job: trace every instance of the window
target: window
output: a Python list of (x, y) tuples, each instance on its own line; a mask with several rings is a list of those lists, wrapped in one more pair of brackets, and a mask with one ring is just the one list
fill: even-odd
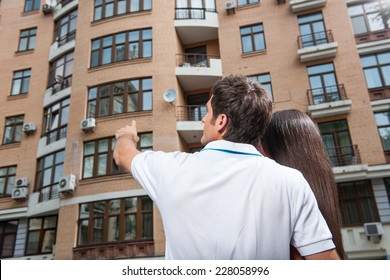
[(383, 2), (385, 1), (366, 1), (366, 3), (358, 4), (349, 6), (348, 10), (351, 20), (353, 28), (355, 34), (359, 34), (377, 31), (390, 28), (390, 19), (386, 13), (388, 9)]
[(324, 144), (333, 166), (341, 166), (350, 165), (356, 161), (354, 148), (351, 143), (348, 125), (346, 120), (336, 120), (338, 121), (327, 122), (318, 124), (322, 139)]
[(69, 87), (72, 86), (73, 63), (73, 52), (64, 55), (58, 58), (51, 63), (50, 62), (49, 82), (48, 87), (52, 87), (54, 93)]
[(117, 82), (109, 84), (93, 87), (89, 89), (87, 115), (90, 118), (95, 118), (124, 113), (152, 110), (152, 78), (145, 78), (141, 79), (137, 79)]
[(71, 41), (75, 40), (77, 19), (78, 12), (79, 11), (75, 10), (69, 13), (68, 13), (55, 22), (55, 26), (54, 37), (55, 39), (58, 43), (58, 47), (60, 47)]
[(53, 247), (55, 243), (57, 226), (57, 216), (47, 216), (49, 217), (30, 218), (28, 224), (28, 230), (26, 248), (26, 255), (44, 254), (53, 253)]
[(205, 11), (212, 12), (216, 12), (216, 7), (215, 0), (176, 0), (175, 15), (175, 19), (205, 19)]
[[(115, 144), (115, 138), (105, 138), (101, 139), (87, 142), (84, 143), (83, 172), (83, 177), (84, 179), (101, 176), (118, 174), (124, 172), (115, 163), (113, 156), (113, 151)], [(139, 134), (140, 140), (137, 144), (137, 149), (144, 151), (152, 149), (152, 133), (143, 133)]]
[(78, 245), (85, 245), (98, 244), (110, 242), (136, 241), (153, 240), (153, 201), (147, 196), (140, 197), (132, 197), (109, 200), (86, 203), (80, 204), (78, 232)]
[(35, 10), (39, 10), (40, 8), (40, 0), (25, 0), (24, 12), (27, 12)]
[(6, 118), (5, 123), (3, 139), (3, 144), (19, 143), (21, 142), (24, 117), (22, 114), (21, 116), (17, 116), (9, 117)]
[(57, 198), (58, 198), (58, 185), (60, 177), (63, 176), (63, 172), (64, 158), (65, 154), (63, 150), (50, 154), (38, 159), (37, 168), (36, 180), (35, 185), (36, 191), (40, 191), (39, 201), (42, 202)]
[(311, 88), (309, 93), (311, 94), (313, 100), (313, 104), (319, 104), (327, 102), (336, 101), (340, 100), (340, 95), (339, 88), (336, 77), (334, 67), (332, 63), (327, 63), (329, 64), (325, 64), (307, 67), (307, 72), (308, 72), (310, 84)]
[(270, 74), (258, 74), (260, 75), (255, 75), (247, 77), (251, 80), (256, 81), (261, 83), (261, 84), (270, 96), (273, 101), (273, 97), (271, 79)]
[(248, 53), (257, 51), (261, 51), (266, 49), (265, 42), (263, 26), (262, 24), (258, 24), (258, 25), (249, 26), (240, 28), (240, 30), (242, 46), (243, 53)]
[(94, 21), (98, 20), (111, 17), (128, 13), (133, 13), (145, 11), (148, 11), (152, 9), (152, 0), (95, 0), (94, 11)]
[(11, 96), (19, 95), (20, 94), (24, 94), (28, 93), (30, 81), (31, 73), (31, 69), (27, 69), (25, 70), (15, 71), (13, 74), (13, 79), (11, 92)]
[(33, 50), (35, 47), (36, 38), (37, 28), (31, 28), (33, 29), (29, 29), (20, 31), (20, 36), (18, 50), (20, 52), (29, 50)]
[(16, 166), (10, 166), (6, 167), (0, 167), (0, 198), (3, 197), (10, 197), (12, 194), (12, 190), (14, 186), (16, 173)]
[(384, 151), (390, 151), (390, 110), (388, 111), (375, 113), (376, 124), (377, 124), (379, 135), (380, 135)]
[(143, 58), (148, 58), (152, 57), (152, 29), (137, 30), (116, 34), (93, 40), (92, 42), (91, 63), (91, 67), (108, 64), (125, 60), (133, 60)]
[(258, 3), (261, 1), (259, 0), (238, 0), (237, 3), (239, 7), (242, 6), (248, 5), (251, 4)]
[(67, 98), (59, 102), (53, 104), (49, 107), (45, 109), (44, 116), (44, 129), (43, 136), (47, 136), (47, 144), (49, 144), (62, 139), (66, 138), (68, 121), (69, 111), (70, 98)]
[(383, 87), (390, 86), (390, 52), (384, 52), (384, 53), (362, 56), (360, 60), (363, 68), (368, 89), (379, 88)]
[(390, 178), (384, 178), (384, 181), (387, 194), (389, 203), (390, 203)]
[(208, 101), (210, 97), (209, 98), (209, 93), (202, 93), (204, 94), (199, 94), (187, 95), (187, 106), (188, 106), (187, 110), (186, 110), (182, 112), (180, 107), (179, 107), (177, 112), (178, 116), (178, 119), (180, 119), (192, 121), (201, 121), (206, 114), (207, 113), (207, 109), (206, 104)]
[(322, 13), (312, 14), (303, 16), (299, 16), (298, 19), (299, 27), (301, 36), (299, 38), (300, 42), (299, 43), (299, 47), (302, 48), (314, 46), (328, 43), (327, 33), (324, 25)]
[(13, 257), (14, 253), (15, 244), (18, 225), (18, 221), (17, 220), (13, 220), (11, 221), (4, 221), (0, 222), (0, 243), (1, 253), (0, 257), (3, 258)]
[(375, 200), (373, 191), (370, 180), (365, 180), (363, 181), (350, 182), (342, 183), (338, 183), (338, 191), (340, 204), (341, 216), (341, 221), (343, 226), (358, 226), (364, 223), (375, 222), (379, 222), (379, 216)]

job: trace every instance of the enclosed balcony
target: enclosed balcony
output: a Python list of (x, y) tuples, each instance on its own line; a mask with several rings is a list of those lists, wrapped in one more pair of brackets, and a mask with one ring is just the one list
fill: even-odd
[(311, 10), (324, 7), (325, 6), (327, 1), (325, 0), (290, 0), (289, 2), (291, 6), (291, 9), (293, 13), (297, 13)]
[(177, 130), (181, 136), (187, 144), (199, 143), (203, 134), (203, 125), (201, 121), (205, 115), (207, 111), (205, 105), (188, 105), (186, 106), (176, 106), (176, 112), (177, 122), (176, 124)]
[(190, 91), (202, 89), (209, 88), (222, 76), (222, 68), (221, 61), (219, 57), (215, 55), (209, 55), (190, 53), (184, 54), (177, 54), (176, 58), (177, 58), (175, 73), (184, 91)]
[(298, 36), (298, 55), (302, 63), (303, 62), (308, 62), (328, 58), (332, 58), (336, 56), (338, 44), (334, 40), (333, 35), (331, 30), (324, 31)]
[(307, 95), (309, 104), (308, 109), (309, 115), (313, 118), (317, 118), (350, 113), (352, 101), (349, 99), (347, 97), (344, 84), (337, 85), (331, 86), (312, 89), (307, 90)]
[(79, 0), (58, 0), (54, 10), (54, 17), (53, 15), (54, 20), (56, 20), (65, 14), (71, 11), (76, 7), (78, 6), (79, 2)]
[(174, 24), (178, 35), (182, 44), (185, 45), (217, 39), (218, 37), (218, 26), (219, 28), (218, 16), (215, 9), (205, 8), (175, 8), (175, 19)]

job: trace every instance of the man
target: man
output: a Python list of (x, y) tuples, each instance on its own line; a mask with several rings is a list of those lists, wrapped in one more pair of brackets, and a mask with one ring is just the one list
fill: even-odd
[(259, 83), (253, 82), (242, 76), (228, 76), (216, 83), (212, 89), (212, 95), (207, 104), (207, 113), (203, 119), (204, 130), (201, 142), (205, 147), (202, 151), (192, 154), (180, 152), (165, 153), (148, 151), (141, 153), (135, 148), (138, 139), (135, 121), (129, 126), (119, 129), (116, 133), (117, 143), (113, 154), (117, 165), (128, 170), (147, 192), (156, 204), (162, 216), (166, 239), (166, 259), (290, 259), (290, 244), (297, 248), (300, 254), (307, 259), (337, 259), (331, 234), (318, 208), (311, 189), (299, 171), (282, 166), (260, 154), (256, 149), (260, 144), (260, 140), (270, 120), (272, 111), (272, 102)]

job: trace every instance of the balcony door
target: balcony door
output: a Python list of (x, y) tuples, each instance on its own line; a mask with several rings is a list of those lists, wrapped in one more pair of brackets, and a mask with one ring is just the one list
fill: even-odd
[(185, 49), (185, 62), (188, 63), (192, 66), (199, 67), (208, 67), (207, 54), (207, 50), (206, 46), (200, 46), (198, 47), (197, 47)]
[(340, 120), (318, 124), (322, 139), (328, 154), (333, 166), (342, 166), (349, 165), (353, 163), (354, 155), (354, 150), (352, 145), (347, 122), (346, 120)]
[(313, 98), (313, 102), (315, 105), (327, 102), (335, 101), (340, 100), (339, 90), (333, 64), (329, 63), (325, 64), (308, 67), (307, 70), (309, 77), (311, 92)]
[(304, 48), (323, 44), (327, 44), (327, 38), (325, 26), (323, 19), (322, 13), (315, 13), (317, 14), (312, 14), (298, 17), (298, 20), (301, 38), (302, 38), (302, 47)]
[(189, 108), (189, 120), (197, 121), (201, 121), (204, 116), (206, 115), (207, 111), (206, 103), (207, 103), (209, 99), (209, 94), (205, 93), (203, 94), (189, 95), (187, 98), (187, 104)]

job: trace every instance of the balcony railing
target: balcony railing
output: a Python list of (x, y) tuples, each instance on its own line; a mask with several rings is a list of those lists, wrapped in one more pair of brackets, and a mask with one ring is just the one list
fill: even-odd
[(215, 9), (205, 8), (175, 8), (175, 19), (178, 20), (198, 19), (203, 19), (207, 18), (205, 16), (206, 11), (209, 12), (216, 12), (216, 10)]
[(55, 199), (59, 197), (58, 187), (58, 183), (55, 183), (55, 184), (43, 187), (40, 189), (39, 190), (39, 202), (46, 202), (50, 200)]
[(57, 37), (56, 40), (58, 43), (58, 47), (60, 47), (66, 44), (67, 43), (72, 41), (75, 40), (76, 34), (76, 30), (75, 30), (73, 31), (72, 31), (65, 35), (61, 37)]
[(78, 247), (73, 249), (73, 260), (89, 260), (106, 259), (110, 260), (117, 259), (126, 259), (138, 257), (147, 257), (145, 256), (153, 257), (155, 254), (155, 250), (154, 241), (143, 241), (139, 242), (128, 242), (124, 243), (104, 244), (99, 244), (95, 245)]
[(361, 159), (359, 150), (357, 145), (354, 145), (350, 146), (344, 146), (334, 147), (330, 148), (330, 147), (327, 148), (327, 152), (331, 161), (333, 167), (352, 165), (361, 164)]
[(65, 77), (59, 76), (57, 75), (56, 77), (49, 87), (50, 88), (52, 88), (52, 94), (54, 94), (62, 90), (71, 86), (72, 84), (72, 75)]
[(339, 85), (317, 88), (307, 90), (308, 101), (310, 105), (316, 105), (329, 102), (343, 100), (347, 99), (345, 89), (343, 84), (339, 84)]
[(333, 35), (331, 30), (325, 30), (327, 31), (323, 31), (304, 35), (298, 36), (298, 47), (299, 49), (316, 46), (319, 45), (327, 44), (333, 42), (334, 42)]
[(210, 59), (219, 59), (219, 56), (214, 55), (210, 55), (191, 53), (187, 53), (185, 54), (178, 54), (176, 55), (177, 61), (176, 65), (180, 67), (210, 67)]
[(46, 134), (47, 138), (47, 140), (46, 144), (48, 145), (61, 139), (67, 138), (66, 137), (67, 133), (67, 124), (63, 126), (51, 131)]
[(206, 105), (189, 105), (185, 106), (178, 106), (176, 107), (176, 111), (177, 121), (201, 121), (204, 116), (206, 115), (207, 111)]

